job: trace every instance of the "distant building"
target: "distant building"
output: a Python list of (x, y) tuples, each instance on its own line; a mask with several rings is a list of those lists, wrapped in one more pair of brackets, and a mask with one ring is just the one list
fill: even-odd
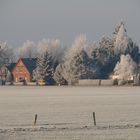
[(128, 77), (128, 81), (134, 81), (134, 77), (137, 75), (133, 74)]
[[(9, 81), (8, 76), (11, 75), (11, 78), (12, 78), (12, 71), (16, 64), (16, 63), (10, 63), (10, 64), (6, 64), (6, 65), (4, 65), (0, 68), (0, 78), (1, 80), (5, 80), (6, 81), (8, 80)], [(11, 80), (12, 80), (12, 79)]]
[(36, 67), (36, 60), (38, 59), (34, 58), (20, 58), (17, 62), (13, 70), (12, 71), (13, 78), (15, 82), (19, 82), (23, 80), (23, 79), (27, 81), (28, 82), (32, 81), (33, 71)]
[[(112, 74), (111, 76), (110, 74), (110, 79), (115, 80), (119, 80), (120, 78), (121, 77), (117, 74)], [(130, 74), (127, 78), (126, 80), (131, 81), (135, 80), (134, 79), (135, 74), (134, 76), (134, 74)], [(123, 80), (122, 78), (121, 80)]]
[(113, 74), (111, 74), (110, 77), (110, 79), (114, 80), (118, 80), (119, 79), (119, 75)]
[(134, 85), (140, 86), (140, 74), (136, 74), (134, 78)]

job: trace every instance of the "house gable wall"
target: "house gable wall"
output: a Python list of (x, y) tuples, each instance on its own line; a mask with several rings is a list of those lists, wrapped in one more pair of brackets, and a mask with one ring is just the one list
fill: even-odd
[(19, 59), (17, 63), (12, 72), (13, 76), (15, 82), (20, 82), (20, 80), (24, 78), (26, 81), (30, 81), (30, 74), (27, 69), (23, 62), (22, 63), (22, 59)]

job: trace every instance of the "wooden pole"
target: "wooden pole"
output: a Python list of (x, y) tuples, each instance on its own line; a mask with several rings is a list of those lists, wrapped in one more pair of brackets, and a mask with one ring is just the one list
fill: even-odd
[(37, 119), (37, 114), (35, 114), (34, 127), (36, 125)]
[(93, 112), (93, 116), (94, 126), (96, 126), (96, 121), (95, 112)]

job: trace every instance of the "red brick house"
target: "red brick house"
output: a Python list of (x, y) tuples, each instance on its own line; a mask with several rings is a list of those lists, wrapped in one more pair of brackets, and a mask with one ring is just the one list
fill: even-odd
[(33, 71), (36, 67), (36, 60), (38, 59), (34, 58), (20, 58), (17, 62), (15, 66), (12, 71), (13, 78), (15, 82), (19, 82), (24, 79), (29, 82), (32, 81)]

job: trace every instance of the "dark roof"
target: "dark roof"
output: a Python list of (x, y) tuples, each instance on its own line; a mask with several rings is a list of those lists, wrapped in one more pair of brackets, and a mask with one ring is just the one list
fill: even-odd
[(6, 65), (7, 69), (11, 72), (14, 68), (16, 64), (17, 63), (11, 63)]
[(36, 64), (37, 58), (21, 58), (22, 61), (26, 67), (30, 74), (32, 74), (33, 70), (36, 68)]

